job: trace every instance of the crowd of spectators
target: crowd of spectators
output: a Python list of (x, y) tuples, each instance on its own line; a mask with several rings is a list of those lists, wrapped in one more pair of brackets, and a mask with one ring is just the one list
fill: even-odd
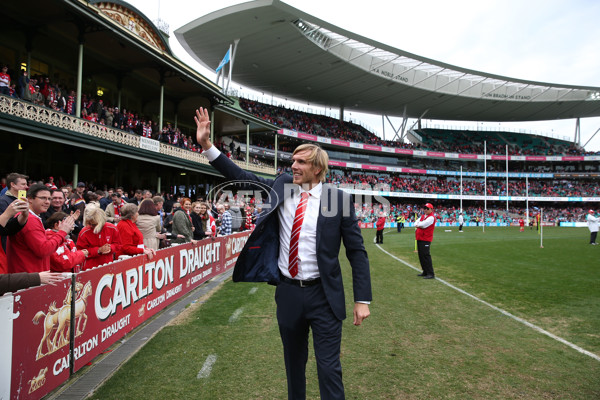
[[(194, 144), (190, 135), (167, 122), (162, 128), (158, 126), (158, 122), (147, 116), (143, 116), (136, 111), (124, 109), (110, 104), (100, 97), (96, 97), (90, 94), (82, 94), (81, 103), (81, 118), (96, 123), (160, 141), (164, 143), (183, 148), (196, 152), (201, 152), (200, 148)], [(52, 82), (48, 76), (37, 75), (30, 77), (27, 71), (21, 70), (17, 79), (13, 78), (5, 65), (0, 74), (0, 93), (15, 98), (19, 99), (60, 112), (72, 115), (76, 114), (77, 97), (75, 91), (64, 87), (60, 83)], [(3, 85), (8, 82), (7, 86)]]
[[(427, 176), (419, 177), (390, 174), (382, 175), (346, 172), (346, 174), (332, 173), (327, 176), (326, 181), (338, 187), (353, 187), (357, 189), (411, 193), (461, 194), (460, 181), (443, 177), (431, 177)], [(572, 180), (529, 180), (529, 187), (524, 179), (508, 180), (508, 196), (560, 197), (600, 197), (600, 188), (596, 182)], [(487, 183), (480, 179), (462, 179), (462, 195), (484, 195), (484, 191), (490, 196), (506, 196), (506, 180), (498, 179), (488, 179)]]
[[(0, 195), (0, 233), (3, 242), (0, 252), (0, 275), (7, 273), (38, 273), (50, 270), (56, 272), (78, 272), (99, 266), (127, 256), (143, 255), (149, 259), (153, 258), (157, 249), (176, 243), (185, 243), (213, 236), (229, 235), (234, 232), (252, 229), (261, 209), (260, 199), (236, 197), (216, 203), (198, 196), (194, 196), (202, 206), (192, 212), (191, 199), (167, 193), (154, 193), (149, 190), (135, 190), (129, 195), (121, 187), (97, 190), (92, 183), (79, 182), (75, 188), (60, 178), (55, 181), (52, 177), (43, 181), (29, 180), (29, 176), (11, 172), (4, 180), (5, 184)], [(25, 276), (27, 282), (48, 282), (53, 276)], [(194, 232), (193, 219), (197, 219), (203, 228), (202, 232)], [(1, 291), (7, 282), (3, 277)]]
[[(457, 223), (459, 215), (462, 211), (465, 223), (482, 224), (485, 217), (485, 223), (496, 223), (501, 225), (510, 224), (517, 224), (519, 219), (529, 219), (528, 223), (532, 222), (538, 214), (543, 213), (543, 222), (555, 224), (561, 222), (585, 222), (588, 210), (581, 207), (566, 207), (554, 205), (545, 205), (541, 208), (536, 206), (530, 207), (528, 216), (526, 207), (516, 207), (512, 206), (507, 210), (498, 204), (492, 205), (486, 210), (483, 204), (465, 207), (461, 210), (457, 205), (450, 203), (434, 204), (434, 210), (437, 220), (442, 223)], [(359, 221), (366, 223), (375, 223), (379, 217), (380, 213), (384, 213), (387, 222), (396, 222), (398, 214), (404, 216), (406, 222), (411, 223), (421, 214), (424, 203), (416, 203), (407, 199), (408, 201), (383, 204), (377, 202), (371, 203), (355, 204), (355, 210)]]
[[(149, 190), (138, 190), (128, 193), (120, 187), (100, 190), (92, 183), (79, 182), (74, 188), (63, 180), (50, 177), (43, 181), (30, 181), (26, 175), (11, 173), (5, 178), (6, 186), (0, 196), (0, 232), (3, 242), (0, 258), (0, 273), (40, 274), (19, 276), (35, 283), (48, 282), (54, 278), (45, 271), (63, 272), (68, 271), (76, 272), (99, 266), (122, 257), (141, 255), (152, 259), (156, 250), (174, 243), (185, 243), (253, 228), (262, 209), (261, 199), (236, 197), (216, 202), (193, 195), (195, 202), (182, 194), (154, 193)], [(355, 210), (360, 222), (375, 222), (382, 212), (390, 223), (400, 215), (404, 216), (407, 222), (413, 222), (422, 205), (413, 200), (392, 198), (384, 204), (358, 203)], [(329, 180), (337, 184), (357, 183), (371, 187), (380, 183), (397, 188), (420, 184), (433, 193), (450, 193), (455, 183), (445, 183), (441, 180), (419, 179), (398, 176), (385, 181), (374, 175), (358, 174), (347, 176), (332, 174)], [(462, 209), (466, 222), (510, 224), (525, 216), (525, 207), (515, 207), (513, 202), (509, 211), (498, 205), (484, 210), (481, 204)], [(580, 207), (552, 205), (544, 206), (544, 221), (553, 223), (585, 221), (586, 210)], [(552, 187), (536, 180), (539, 195), (553, 193), (579, 195), (580, 191), (590, 189), (584, 184), (574, 187), (571, 181), (554, 181)], [(459, 210), (455, 201), (438, 202), (435, 206), (436, 217), (442, 222), (457, 222)], [(529, 219), (533, 220), (540, 211), (536, 206), (529, 209)], [(501, 191), (501, 182), (492, 182), (491, 187)], [(471, 185), (469, 190), (478, 190), (474, 180)], [(27, 189), (26, 200), (21, 194)], [(3, 278), (2, 286), (9, 281)]]
[(506, 154), (506, 145), (510, 143), (508, 147), (509, 155), (589, 155), (598, 153), (588, 152), (577, 146), (548, 138), (536, 138), (504, 132), (486, 132), (444, 131), (443, 137), (437, 135), (435, 130), (416, 129), (416, 131), (423, 139), (423, 143), (417, 144), (394, 141), (384, 140), (361, 126), (353, 123), (321, 115), (312, 114), (257, 102), (252, 100), (240, 98), (239, 103), (242, 109), (262, 119), (280, 127), (305, 133), (360, 143), (416, 150), (425, 150), (458, 153), (484, 154), (484, 139), (487, 153), (501, 155)]

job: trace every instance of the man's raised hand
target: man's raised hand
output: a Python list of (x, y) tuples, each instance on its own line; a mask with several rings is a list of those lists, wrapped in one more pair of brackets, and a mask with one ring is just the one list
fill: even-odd
[(197, 127), (196, 138), (199, 145), (201, 145), (204, 151), (208, 150), (212, 145), (210, 141), (210, 123), (211, 123), (207, 109), (201, 107), (196, 110), (196, 116), (194, 117)]

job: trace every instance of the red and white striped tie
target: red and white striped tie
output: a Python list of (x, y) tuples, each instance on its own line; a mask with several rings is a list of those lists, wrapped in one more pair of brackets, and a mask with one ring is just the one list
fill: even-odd
[(299, 237), (307, 205), (309, 193), (304, 191), (301, 195), (301, 199), (297, 207), (291, 234), (289, 254), (289, 264), (288, 269), (291, 276), (294, 277), (298, 274), (298, 264), (299, 260), (298, 253)]

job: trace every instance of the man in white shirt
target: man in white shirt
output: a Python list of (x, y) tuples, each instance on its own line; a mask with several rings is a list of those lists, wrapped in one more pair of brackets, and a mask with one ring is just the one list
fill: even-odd
[(299, 146), (293, 153), (292, 176), (283, 174), (272, 180), (261, 178), (240, 168), (210, 143), (210, 121), (207, 110), (201, 108), (196, 112), (197, 139), (210, 163), (230, 181), (242, 181), (266, 187), (269, 197), (252, 233), (238, 258), (233, 275), (233, 281), (267, 282), (277, 285), (276, 293), (277, 315), (284, 351), (289, 399), (306, 399), (306, 381), (305, 370), (308, 357), (308, 334), (312, 329), (321, 399), (344, 399), (344, 393), (340, 357), (342, 322), (346, 316), (343, 284), (339, 259), (340, 245), (343, 240), (352, 271), (354, 302), (354, 325), (360, 325), (370, 314), (371, 289), (369, 263), (354, 210), (351, 196), (336, 188), (322, 184), (327, 170), (328, 155), (317, 145), (306, 144)]
[(587, 221), (588, 227), (590, 231), (590, 244), (593, 245), (597, 245), (596, 240), (597, 235), (599, 230), (599, 224), (600, 218), (594, 216), (594, 212), (593, 210), (589, 210), (589, 212), (587, 216)]

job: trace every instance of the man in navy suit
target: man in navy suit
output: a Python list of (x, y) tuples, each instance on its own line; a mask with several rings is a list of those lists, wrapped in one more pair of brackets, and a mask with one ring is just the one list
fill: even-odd
[(346, 249), (346, 255), (351, 264), (354, 298), (354, 325), (359, 325), (370, 315), (369, 304), (372, 298), (369, 263), (351, 196), (336, 188), (322, 184), (328, 168), (328, 157), (326, 152), (316, 145), (306, 144), (299, 146), (293, 153), (292, 176), (283, 174), (273, 180), (261, 178), (240, 168), (223, 155), (210, 142), (210, 121), (207, 109), (199, 108), (196, 113), (197, 139), (210, 163), (230, 181), (241, 181), (266, 188), (269, 196), (255, 227), (237, 261), (233, 275), (233, 281), (267, 282), (277, 285), (275, 296), (280, 334), (283, 343), (289, 399), (306, 399), (305, 369), (308, 356), (308, 333), (312, 329), (321, 399), (344, 399), (340, 355), (342, 322), (346, 315), (343, 282), (338, 258), (342, 239)]

